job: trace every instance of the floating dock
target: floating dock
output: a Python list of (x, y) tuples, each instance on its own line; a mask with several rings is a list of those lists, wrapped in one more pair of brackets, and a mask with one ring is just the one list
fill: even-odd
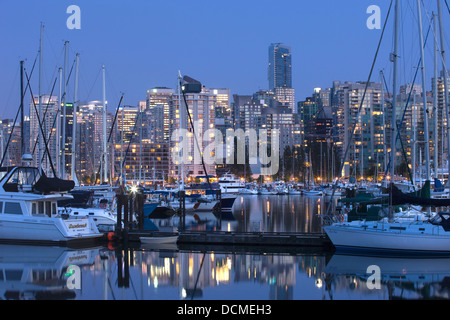
[(148, 231), (130, 230), (126, 236), (129, 242), (139, 242), (141, 237), (164, 236), (171, 236), (178, 235), (178, 244), (187, 245), (217, 245), (224, 246), (228, 245), (233, 246), (273, 246), (284, 247), (282, 246), (333, 248), (332, 244), (326, 234), (318, 233), (283, 233), (279, 232), (275, 233), (271, 232), (235, 232), (213, 231), (208, 232), (192, 231), (179, 232), (177, 233), (172, 232)]

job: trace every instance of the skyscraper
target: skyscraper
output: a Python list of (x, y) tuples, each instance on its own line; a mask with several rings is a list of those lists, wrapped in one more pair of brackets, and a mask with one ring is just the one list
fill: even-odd
[(292, 88), (292, 75), (291, 52), (291, 48), (283, 45), (279, 43), (272, 43), (269, 47), (269, 62), (268, 71), (269, 89), (273, 91), (276, 88), (284, 87), (285, 88)]
[(295, 113), (295, 92), (292, 86), (292, 73), (291, 52), (291, 48), (278, 43), (272, 43), (269, 47), (269, 65), (268, 72), (269, 88), (275, 95), (274, 99), (284, 106), (288, 106)]

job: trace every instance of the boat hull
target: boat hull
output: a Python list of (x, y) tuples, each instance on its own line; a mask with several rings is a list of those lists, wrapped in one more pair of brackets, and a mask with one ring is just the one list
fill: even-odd
[[(428, 232), (422, 231), (420, 225), (410, 231), (403, 231), (408, 229), (400, 224), (393, 226), (387, 225), (383, 227), (379, 223), (377, 230), (360, 227), (352, 227), (345, 224), (336, 224), (324, 227), (326, 233), (335, 247), (338, 249), (345, 249), (385, 251), (422, 252), (434, 252), (439, 253), (446, 252), (450, 253), (450, 234), (438, 226), (427, 226)], [(392, 231), (390, 227), (400, 231)]]
[(103, 237), (103, 234), (99, 232), (92, 220), (88, 219), (69, 219), (65, 220), (57, 218), (41, 217), (30, 217), (24, 218), (8, 217), (4, 214), (0, 221), (0, 241), (11, 243), (44, 244), (56, 244), (61, 245), (70, 244), (95, 242)]
[(178, 236), (150, 236), (148, 237), (140, 237), (140, 239), (141, 243), (148, 244), (169, 244), (176, 243), (178, 239)]

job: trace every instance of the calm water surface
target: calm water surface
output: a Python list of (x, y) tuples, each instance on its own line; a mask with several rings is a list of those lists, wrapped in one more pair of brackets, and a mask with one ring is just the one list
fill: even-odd
[[(160, 248), (148, 246), (128, 248), (96, 248), (81, 250), (71, 250), (66, 248), (6, 245), (0, 245), (0, 299), (9, 299), (135, 300), (349, 300), (381, 300), (394, 299), (449, 298), (450, 258), (416, 258), (349, 256), (317, 251), (290, 250), (286, 248), (254, 251), (250, 247), (231, 252), (226, 249), (188, 249), (176, 246)], [(253, 197), (237, 199), (234, 221), (222, 221), (221, 229), (248, 230), (259, 228), (263, 230), (315, 232), (320, 230), (320, 221), (316, 222), (315, 214), (321, 210), (323, 200), (287, 197)], [(378, 267), (380, 277), (374, 280), (373, 266)], [(191, 227), (200, 228), (205, 225), (192, 223)], [(303, 212), (297, 208), (306, 208)]]

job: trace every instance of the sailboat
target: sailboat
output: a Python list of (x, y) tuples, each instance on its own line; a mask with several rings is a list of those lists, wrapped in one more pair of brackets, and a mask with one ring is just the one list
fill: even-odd
[[(357, 221), (336, 223), (323, 227), (326, 233), (337, 249), (394, 251), (404, 251), (424, 253), (450, 253), (450, 213), (441, 212), (428, 219), (417, 219), (412, 221), (394, 220), (391, 203), (389, 218), (384, 218), (379, 221)], [(391, 177), (394, 177), (395, 142), (396, 136), (396, 125), (395, 106), (397, 69), (398, 34), (399, 0), (395, 0), (395, 40), (393, 57), (394, 67), (393, 113), (392, 117), (394, 132), (391, 136), (392, 141), (391, 146)], [(419, 21), (419, 31), (421, 52), (423, 89), (425, 87), (425, 79), (424, 56), (420, 2), (417, 0), (417, 6)], [(425, 112), (424, 121), (426, 148), (425, 147), (427, 161), (429, 164), (428, 136), (427, 117)], [(421, 199), (420, 197), (406, 196), (405, 200), (418, 201), (434, 201), (443, 200), (448, 202), (448, 199)], [(391, 202), (397, 199), (402, 192), (395, 194), (391, 192)], [(424, 93), (424, 108), (426, 113), (426, 97)], [(429, 178), (429, 166), (427, 166), (427, 181)], [(395, 189), (391, 182), (391, 190)]]

